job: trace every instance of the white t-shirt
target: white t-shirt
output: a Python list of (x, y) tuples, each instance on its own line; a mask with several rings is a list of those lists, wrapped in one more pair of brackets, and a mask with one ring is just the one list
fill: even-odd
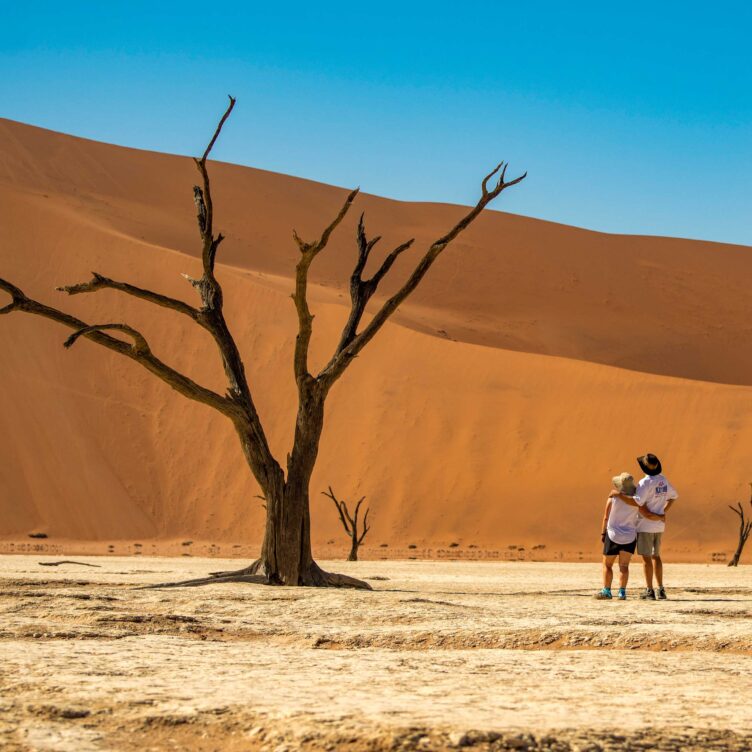
[(627, 544), (632, 542), (636, 539), (637, 531), (637, 526), (639, 515), (638, 508), (627, 504), (618, 497), (613, 497), (610, 511), (607, 523), (607, 530), (608, 536), (614, 543), (621, 544)]
[[(656, 514), (664, 514), (666, 506), (669, 500), (678, 498), (678, 494), (663, 474), (652, 476), (646, 476), (639, 481), (634, 499), (649, 511)], [(659, 533), (665, 531), (665, 522), (661, 520), (651, 520), (640, 516), (637, 525), (637, 532)]]

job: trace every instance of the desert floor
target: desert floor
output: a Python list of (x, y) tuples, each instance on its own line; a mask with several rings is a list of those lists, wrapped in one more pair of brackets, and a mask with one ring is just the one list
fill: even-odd
[(49, 556), (4, 556), (0, 558), (0, 745), (3, 750), (271, 750), (443, 750), (448, 748), (586, 750), (752, 749), (752, 573), (748, 566), (732, 570), (720, 565), (673, 565), (666, 570), (670, 601), (639, 602), (640, 569), (635, 568), (628, 602), (593, 600), (599, 577), (597, 564), (428, 562), (325, 563), (330, 568), (370, 580), (374, 592), (280, 588), (239, 584), (161, 590), (137, 589), (143, 585), (200, 576), (218, 568), (237, 568), (237, 561), (119, 557), (80, 559), (99, 566), (40, 566)]

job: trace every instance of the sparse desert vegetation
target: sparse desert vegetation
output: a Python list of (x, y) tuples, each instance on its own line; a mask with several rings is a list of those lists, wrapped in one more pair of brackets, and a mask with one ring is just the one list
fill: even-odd
[[(736, 550), (731, 560), (728, 564), (729, 568), (738, 566), (743, 550), (752, 531), (752, 519), (745, 516), (745, 508), (740, 501), (735, 506), (729, 505), (729, 509), (737, 515), (739, 519), (738, 538)], [(749, 501), (750, 508), (752, 511), (752, 492)], [(752, 489), (752, 483), (749, 488)]]
[(347, 561), (358, 561), (358, 550), (370, 529), (368, 517), (371, 508), (367, 507), (359, 524), (360, 507), (365, 500), (365, 496), (361, 497), (355, 504), (352, 513), (348, 506), (346, 500), (337, 498), (331, 486), (323, 495), (331, 499), (335, 506), (341, 523), (345, 531), (352, 541)]

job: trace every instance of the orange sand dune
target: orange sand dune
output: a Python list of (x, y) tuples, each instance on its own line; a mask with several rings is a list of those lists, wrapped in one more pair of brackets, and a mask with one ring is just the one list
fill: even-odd
[[(467, 546), (547, 545), (547, 549), (597, 554), (601, 510), (611, 474), (634, 467), (636, 453), (658, 452), (681, 496), (670, 521), (668, 548), (677, 558), (696, 558), (732, 547), (736, 521), (724, 504), (743, 496), (752, 477), (752, 357), (746, 283), (752, 269), (750, 248), (677, 239), (608, 235), (491, 211), (445, 253), (417, 293), (353, 366), (331, 395), (314, 492), (331, 484), (342, 496), (368, 495), (373, 515), (372, 545)], [(16, 314), (0, 318), (0, 536), (15, 540), (42, 529), (54, 540), (84, 541), (192, 539), (227, 543), (260, 541), (262, 510), (230, 425), (207, 408), (187, 402), (133, 364), (84, 340), (69, 352), (60, 347), (67, 331), (42, 319)], [(115, 147), (0, 120), (0, 272), (30, 294), (94, 322), (125, 320), (145, 332), (159, 356), (216, 390), (224, 388), (218, 356), (204, 333), (175, 315), (110, 291), (67, 299), (53, 287), (88, 279), (91, 269), (193, 302), (193, 292), (179, 273), (197, 273), (197, 239), (191, 189), (197, 175), (190, 159)], [(220, 252), (228, 318), (240, 344), (271, 444), (280, 458), (288, 451), (294, 423), (295, 393), (290, 364), (296, 317), (289, 296), (296, 253), (290, 230), (311, 237), (334, 216), (345, 194), (342, 189), (244, 167), (212, 164), (218, 228), (228, 237)], [(347, 281), (354, 257), (355, 210), (313, 268), (314, 364), (326, 361), (347, 314)], [(383, 235), (383, 252), (409, 236), (418, 238), (412, 259), (463, 212), (458, 206), (403, 203), (362, 194), (355, 207), (366, 212), (368, 231)], [(329, 501), (314, 497), (314, 545), (342, 536)], [(397, 264), (389, 293), (410, 268), (410, 253)]]

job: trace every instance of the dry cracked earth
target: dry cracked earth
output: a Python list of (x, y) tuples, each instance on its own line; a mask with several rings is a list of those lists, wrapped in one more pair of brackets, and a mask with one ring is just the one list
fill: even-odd
[(160, 590), (138, 589), (145, 585), (200, 576), (216, 569), (236, 568), (239, 562), (195, 559), (77, 558), (82, 564), (43, 565), (49, 558), (29, 556), (0, 556), (0, 748), (6, 751), (198, 750), (202, 751), (383, 750), (752, 750), (752, 572), (748, 566), (732, 570), (720, 565), (675, 565), (667, 568), (668, 602), (643, 602), (636, 598), (640, 572), (633, 570), (633, 589), (626, 603), (594, 601), (600, 569), (594, 564), (433, 562), (328, 563), (327, 567), (370, 580), (375, 591), (323, 590), (229, 584)]

